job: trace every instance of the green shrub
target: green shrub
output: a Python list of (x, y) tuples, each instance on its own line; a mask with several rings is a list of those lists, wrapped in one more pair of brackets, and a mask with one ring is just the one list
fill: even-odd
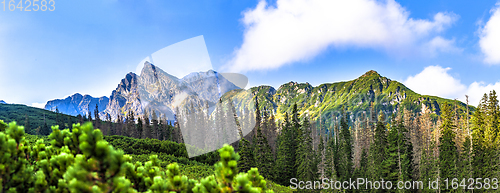
[[(67, 129), (61, 130), (56, 126), (51, 127), (53, 131), (48, 137), (49, 144), (44, 139), (40, 139), (35, 143), (28, 143), (23, 127), (13, 122), (6, 124), (0, 120), (0, 192), (196, 192), (274, 192), (267, 189), (266, 182), (255, 167), (247, 173), (238, 173), (237, 168), (238, 155), (231, 146), (226, 145), (218, 151), (221, 160), (215, 164), (215, 175), (210, 175), (200, 180), (190, 179), (186, 176), (181, 174), (181, 167), (175, 162), (163, 167), (158, 155), (150, 155), (146, 162), (138, 161), (132, 164), (132, 157), (124, 154), (123, 150), (118, 150), (104, 140), (101, 131), (93, 128), (91, 123), (73, 125), (72, 131)], [(168, 157), (173, 155), (161, 154), (160, 156)], [(152, 146), (161, 149), (166, 147)], [(192, 160), (183, 160), (187, 162)]]

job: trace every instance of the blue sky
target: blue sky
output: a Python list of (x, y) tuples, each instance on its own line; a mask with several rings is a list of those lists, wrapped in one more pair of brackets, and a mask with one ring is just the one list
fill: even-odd
[(498, 1), (484, 1), (474, 2), (462, 0), (390, 1), (357, 0), (347, 1), (315, 0), (241, 1), (157, 1), (77, 0), (71, 1), (55, 0), (55, 11), (9, 11), (8, 4), (4, 12), (0, 7), (0, 100), (42, 107), (49, 100), (66, 97), (75, 93), (89, 94), (95, 97), (108, 96), (127, 72), (134, 72), (138, 63), (155, 51), (184, 40), (203, 35), (212, 65), (217, 72), (238, 72), (246, 75), (251, 85), (271, 85), (276, 88), (289, 81), (308, 82), (315, 86), (320, 84), (354, 79), (372, 69), (387, 77), (404, 83), (409, 87), (419, 93), (463, 100), (465, 94), (470, 95), (472, 104), (476, 105), (482, 94), (493, 89), (500, 90), (500, 13)]

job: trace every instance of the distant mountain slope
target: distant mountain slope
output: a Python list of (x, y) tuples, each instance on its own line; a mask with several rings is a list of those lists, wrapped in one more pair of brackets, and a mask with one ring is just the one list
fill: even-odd
[(5, 101), (1, 100), (0, 99), (0, 104), (7, 104)]
[(80, 114), (81, 115), (87, 115), (89, 111), (93, 113), (97, 104), (101, 113), (107, 106), (109, 102), (109, 98), (104, 96), (105, 97), (95, 98), (89, 95), (82, 95), (78, 93), (70, 96), (64, 99), (58, 99), (52, 100), (47, 102), (44, 109), (54, 111), (58, 110), (62, 113), (75, 116)]
[[(282, 85), (276, 90), (270, 86), (260, 86), (251, 88), (253, 94), (258, 97), (260, 108), (270, 110), (277, 114), (277, 118), (282, 118), (285, 112), (291, 112), (293, 104), (297, 104), (301, 115), (307, 114), (313, 119), (318, 118), (320, 114), (328, 119), (335, 115), (339, 115), (342, 105), (346, 106), (351, 115), (355, 115), (360, 112), (368, 112), (372, 103), (377, 114), (380, 111), (385, 111), (389, 115), (393, 112), (399, 111), (404, 107), (415, 113), (419, 112), (424, 108), (428, 108), (436, 114), (440, 114), (441, 105), (446, 102), (453, 104), (457, 104), (459, 111), (465, 111), (467, 105), (461, 102), (434, 96), (422, 95), (416, 93), (401, 83), (382, 76), (375, 71), (369, 71), (356, 79), (350, 81), (333, 83), (326, 83), (315, 87), (307, 83), (302, 83), (290, 82)], [(474, 110), (474, 106), (470, 106), (470, 111)]]
[[(29, 116), (29, 122), (30, 124), (29, 129), (26, 129), (25, 132), (31, 134), (35, 134), (36, 129), (39, 127), (43, 127), (45, 121), (48, 126), (56, 125), (56, 120), (57, 114), (51, 111), (19, 104), (0, 104), (0, 119), (7, 123), (12, 121), (16, 121), (20, 125), (25, 126), (26, 122), (26, 115)], [(65, 115), (61, 115), (63, 119), (68, 124), (70, 119), (72, 123), (77, 123), (77, 118), (73, 116)]]

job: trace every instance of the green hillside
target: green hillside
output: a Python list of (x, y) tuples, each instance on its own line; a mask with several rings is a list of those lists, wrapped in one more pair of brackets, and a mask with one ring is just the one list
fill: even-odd
[[(38, 108), (28, 106), (20, 104), (0, 104), (0, 120), (4, 120), (5, 122), (9, 122), (16, 121), (20, 125), (22, 125), (26, 127), (26, 132), (30, 134), (35, 134), (36, 129), (43, 127), (45, 122), (49, 125), (56, 125), (57, 120), (59, 115), (63, 121), (63, 122), (68, 123), (76, 123), (79, 121), (76, 117), (68, 115), (57, 113), (50, 111)], [(26, 116), (28, 116), (30, 126), (26, 126), (26, 121)], [(67, 124), (66, 127), (70, 127)]]

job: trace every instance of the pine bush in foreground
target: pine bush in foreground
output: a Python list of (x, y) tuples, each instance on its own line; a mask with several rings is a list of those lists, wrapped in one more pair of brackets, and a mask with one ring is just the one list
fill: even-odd
[(274, 191), (266, 189), (266, 182), (257, 169), (253, 168), (246, 173), (238, 173), (237, 164), (239, 156), (230, 145), (226, 145), (218, 151), (221, 159), (215, 166), (215, 174), (199, 180), (191, 179), (182, 174), (177, 163), (172, 163), (165, 168), (161, 168), (158, 156), (152, 155), (146, 163), (139, 162), (131, 163), (131, 158), (120, 150), (116, 150), (103, 139), (103, 135), (99, 129), (94, 129), (91, 123), (73, 125), (73, 129), (60, 130), (58, 126), (52, 127), (53, 132), (49, 135), (50, 145), (46, 145), (42, 139), (31, 145), (25, 139), (24, 128), (13, 122), (6, 124), (0, 120), (0, 192), (183, 192), (187, 193), (244, 192), (253, 193)]

